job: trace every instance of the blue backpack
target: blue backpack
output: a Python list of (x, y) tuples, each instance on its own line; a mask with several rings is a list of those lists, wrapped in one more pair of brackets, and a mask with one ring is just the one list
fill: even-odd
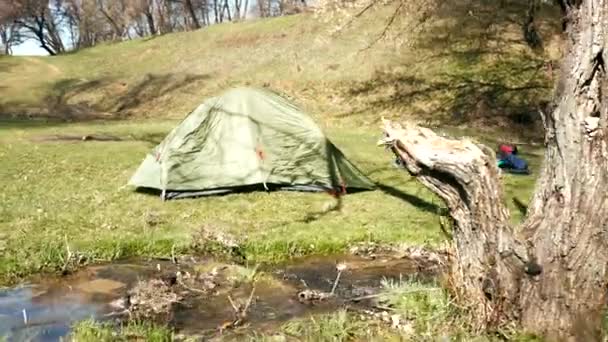
[(499, 162), (499, 167), (509, 172), (516, 173), (520, 173), (527, 174), (529, 173), (528, 164), (524, 159), (520, 158), (513, 154), (503, 154)]

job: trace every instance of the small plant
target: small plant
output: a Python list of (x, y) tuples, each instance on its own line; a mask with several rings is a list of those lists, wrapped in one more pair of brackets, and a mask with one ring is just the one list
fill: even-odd
[(141, 340), (152, 342), (160, 342), (171, 341), (173, 338), (173, 334), (167, 327), (155, 325), (145, 321), (130, 321), (119, 326), (108, 323), (103, 323), (92, 320), (87, 320), (78, 323), (75, 327), (70, 340), (74, 342), (87, 341), (100, 341), (100, 342)]
[(401, 279), (397, 281), (384, 279), (382, 283), (384, 290), (383, 296), (385, 300), (407, 319), (414, 321), (414, 326), (418, 334), (430, 336), (431, 335), (436, 336), (441, 326), (446, 324), (453, 315), (455, 310), (451, 304), (448, 294), (444, 289), (435, 284), (424, 283), (416, 280), (405, 280)]
[(232, 283), (237, 284), (252, 284), (259, 278), (260, 274), (258, 268), (258, 264), (253, 267), (234, 267), (234, 270), (230, 276)]
[(70, 340), (75, 342), (82, 341), (111, 341), (118, 334), (114, 331), (114, 327), (110, 324), (106, 323), (101, 323), (91, 319), (89, 320), (81, 321), (75, 326)]
[(300, 338), (305, 341), (330, 341), (334, 342), (343, 341), (347, 341), (362, 335), (366, 332), (363, 323), (355, 320), (346, 310), (341, 310), (334, 313), (318, 316), (312, 316), (306, 320), (301, 320), (291, 321), (285, 324), (282, 329), (287, 334)]

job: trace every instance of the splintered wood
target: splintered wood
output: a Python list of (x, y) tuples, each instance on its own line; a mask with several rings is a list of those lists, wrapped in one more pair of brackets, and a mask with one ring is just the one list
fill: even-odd
[(468, 140), (460, 140), (448, 139), (440, 136), (429, 129), (408, 124), (405, 128), (401, 125), (388, 120), (382, 119), (385, 137), (380, 140), (379, 144), (395, 147), (400, 154), (405, 153), (408, 158), (404, 158), (406, 162), (411, 158), (416, 163), (432, 169), (439, 164), (469, 164), (475, 161), (483, 159), (484, 153), (477, 145)]

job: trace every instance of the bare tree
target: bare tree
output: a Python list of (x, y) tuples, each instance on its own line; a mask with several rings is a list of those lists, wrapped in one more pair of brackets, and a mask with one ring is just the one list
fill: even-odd
[(60, 0), (51, 1), (47, 0), (22, 0), (18, 17), (15, 21), (24, 32), (25, 37), (34, 39), (39, 42), (41, 48), (45, 50), (52, 56), (65, 51), (65, 47), (61, 37), (60, 30), (63, 18), (61, 14), (63, 10), (64, 3)]
[(608, 3), (601, 0), (561, 1), (565, 15), (568, 19), (566, 27), (566, 54), (562, 62), (560, 79), (556, 88), (554, 109), (543, 115), (547, 147), (544, 166), (525, 220), (519, 228), (511, 227), (508, 211), (504, 205), (498, 172), (492, 150), (467, 140), (452, 140), (441, 137), (427, 129), (412, 126), (404, 128), (387, 121), (384, 126), (385, 141), (403, 161), (408, 171), (445, 201), (454, 221), (455, 261), (450, 275), (455, 294), (473, 315), (480, 328), (491, 328), (506, 322), (518, 322), (524, 330), (538, 333), (556, 341), (600, 341), (607, 297), (608, 277), (608, 149), (608, 103), (605, 98), (608, 88), (605, 64), (608, 57)]
[(0, 53), (7, 55), (12, 54), (12, 47), (21, 43), (22, 43), (23, 39), (18, 25), (14, 22), (19, 12), (20, 4), (14, 1), (7, 1), (0, 4), (0, 46), (2, 49)]
[(128, 6), (125, 0), (97, 0), (97, 9), (103, 16), (112, 29), (113, 33), (112, 40), (119, 40), (125, 36), (129, 25), (128, 10)]
[(150, 36), (151, 35), (153, 35), (157, 33), (157, 29), (156, 22), (154, 15), (154, 0), (141, 0), (140, 3), (142, 11), (147, 23)]
[(192, 25), (191, 24), (192, 28), (197, 29), (201, 27), (199, 20), (196, 14), (197, 10), (196, 12), (195, 6), (192, 0), (183, 0), (183, 6), (185, 11), (184, 12), (190, 17)]
[(171, 32), (170, 11), (168, 11), (167, 0), (153, 0), (153, 6), (155, 13), (156, 21), (157, 25), (156, 29), (158, 34), (163, 34)]
[(21, 44), (24, 40), (22, 36), (18, 25), (14, 23), (7, 23), (3, 24), (0, 24), (0, 46), (2, 49), (1, 53), (7, 55), (12, 54), (12, 48), (17, 45)]
[(217, 23), (221, 23), (222, 21), (222, 17), (220, 17), (220, 6), (219, 1), (221, 0), (211, 0), (212, 2), (212, 6), (214, 17), (214, 22)]
[(197, 6), (201, 14), (201, 15), (203, 26), (207, 26), (211, 24), (210, 18), (210, 14), (212, 10), (211, 4), (210, 4), (209, 0), (196, 0), (198, 5), (199, 6)]
[(232, 21), (232, 16), (230, 7), (229, 2), (229, 0), (224, 0), (224, 3), (222, 11), (222, 16), (223, 16), (225, 12), (226, 16), (226, 17), (228, 21)]
[(272, 12), (272, 0), (257, 0), (257, 7), (258, 15), (263, 18), (268, 17), (270, 17)]
[[(65, 39), (73, 49), (89, 47), (103, 41), (116, 41), (137, 36), (144, 36), (196, 29), (209, 25), (213, 22), (236, 21), (246, 19), (250, 6), (249, 0), (1, 0), (0, 5), (0, 17), (18, 9), (17, 14), (12, 17), (11, 21), (4, 21), (0, 29), (0, 37), (4, 53), (10, 52), (10, 48), (24, 39), (33, 39), (39, 42), (40, 46), (52, 55), (66, 51)], [(267, 17), (290, 13), (303, 0), (257, 0), (257, 8), (260, 16)]]
[(63, 16), (65, 16), (70, 35), (72, 42), (72, 49), (84, 48), (93, 46), (99, 42), (112, 39), (114, 31), (107, 22), (105, 17), (99, 11), (96, 0), (66, 0), (64, 3), (64, 9)]

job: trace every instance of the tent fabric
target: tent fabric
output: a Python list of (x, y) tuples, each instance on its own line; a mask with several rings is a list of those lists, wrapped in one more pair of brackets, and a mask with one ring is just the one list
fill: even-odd
[(372, 189), (375, 185), (355, 167), (336, 146), (332, 144), (309, 116), (283, 97), (266, 89), (246, 88), (235, 88), (203, 102), (166, 136), (164, 140), (147, 155), (128, 183), (137, 187), (157, 189), (173, 197), (222, 193), (244, 187), (252, 187), (267, 189), (271, 186), (296, 188), (306, 186), (307, 190), (358, 189)]

